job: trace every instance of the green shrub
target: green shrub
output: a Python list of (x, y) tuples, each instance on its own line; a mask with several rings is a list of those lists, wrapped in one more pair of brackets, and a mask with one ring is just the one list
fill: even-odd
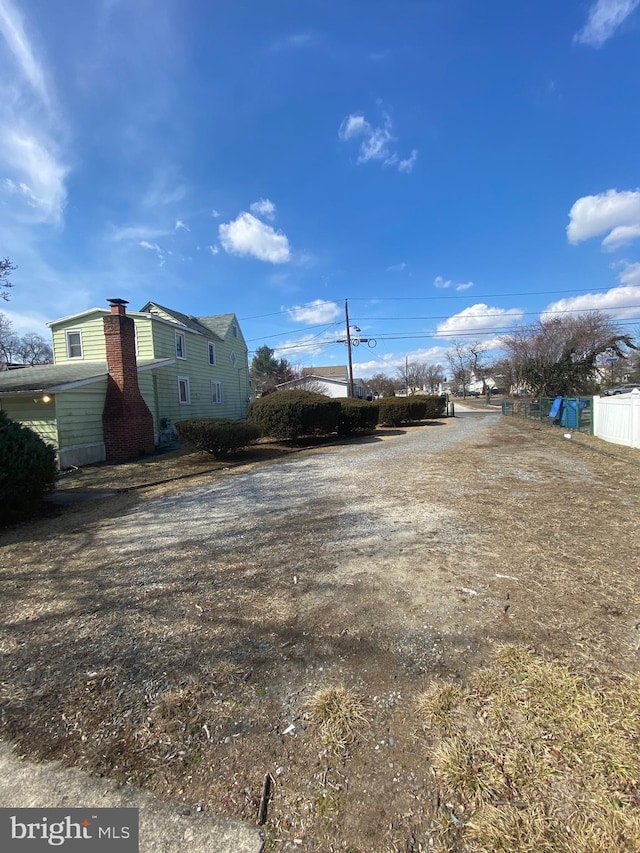
[(336, 431), (340, 412), (340, 401), (321, 394), (303, 390), (290, 390), (277, 392), (257, 399), (250, 405), (249, 420), (260, 428), (263, 435), (281, 439), (293, 439), (305, 436), (329, 434)]
[(0, 411), (0, 524), (4, 525), (25, 519), (37, 506), (45, 495), (52, 491), (57, 477), (57, 466), (55, 449), (29, 428), (9, 418), (4, 411)]
[(445, 409), (445, 399), (437, 396), (418, 395), (410, 397), (387, 397), (379, 400), (379, 423), (384, 425), (393, 426), (442, 416)]
[(348, 398), (344, 399), (340, 399), (340, 413), (337, 430), (339, 435), (363, 434), (374, 432), (378, 422), (379, 412), (379, 407), (377, 403), (354, 399)]
[(260, 429), (255, 425), (249, 422), (220, 419), (193, 419), (177, 422), (175, 426), (179, 439), (185, 443), (197, 449), (210, 453), (217, 459), (233, 453), (246, 446), (260, 437)]
[(445, 413), (446, 409), (446, 398), (438, 395), (429, 395), (422, 398), (425, 402), (426, 406), (426, 410), (423, 416), (426, 419), (433, 419), (442, 417)]

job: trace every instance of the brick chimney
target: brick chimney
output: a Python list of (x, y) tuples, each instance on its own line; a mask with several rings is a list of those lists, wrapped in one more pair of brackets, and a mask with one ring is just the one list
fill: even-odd
[(127, 316), (125, 306), (129, 303), (121, 299), (109, 299), (111, 313), (103, 318), (108, 370), (108, 384), (103, 413), (103, 429), (107, 463), (123, 461), (154, 450), (154, 437), (153, 418), (139, 390), (135, 348), (135, 328), (133, 319)]

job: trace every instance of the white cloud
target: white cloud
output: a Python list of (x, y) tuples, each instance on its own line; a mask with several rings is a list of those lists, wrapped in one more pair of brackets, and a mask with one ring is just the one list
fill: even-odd
[(212, 255), (215, 256), (219, 253), (219, 246), (217, 245), (208, 245), (208, 247), (207, 247)]
[(482, 303), (477, 303), (452, 316), (437, 326), (436, 336), (476, 333), (481, 334), (502, 329), (522, 320), (523, 314), (522, 309), (504, 309), (490, 307)]
[(61, 219), (67, 196), (65, 184), (65, 180), (68, 170), (56, 157), (52, 150), (54, 145), (28, 131), (16, 128), (9, 128), (5, 126), (1, 132), (2, 157), (5, 167), (10, 170), (16, 179), (11, 178), (5, 179), (5, 188), (13, 192), (17, 190), (30, 209), (36, 221), (57, 224)]
[(185, 231), (190, 231), (189, 227), (181, 220), (177, 218), (175, 225), (175, 229), (176, 231), (182, 229), (187, 230)]
[(134, 226), (112, 227), (108, 235), (108, 239), (117, 242), (130, 240), (138, 242), (143, 241), (152, 241), (159, 237), (168, 236), (174, 232), (165, 228), (160, 228), (152, 226), (140, 225), (142, 226)]
[(42, 67), (35, 57), (29, 41), (25, 33), (23, 23), (19, 13), (9, 0), (0, 0), (0, 31), (13, 55), (23, 75), (44, 104), (48, 107), (51, 101), (45, 80), (45, 76)]
[(326, 352), (328, 346), (336, 343), (336, 333), (329, 330), (319, 335), (309, 334), (297, 338), (281, 341), (276, 347), (274, 344), (274, 353), (277, 358), (283, 357), (293, 364), (300, 363), (308, 363), (310, 358), (315, 355)]
[(620, 273), (619, 278), (622, 285), (640, 285), (640, 263), (636, 263), (626, 264), (624, 270)]
[(158, 258), (160, 266), (164, 266), (165, 260), (165, 256), (164, 252), (158, 244), (154, 242), (150, 242), (145, 240), (139, 242), (139, 246), (147, 250), (155, 252)]
[(276, 209), (275, 204), (268, 199), (260, 199), (260, 200), (251, 204), (250, 207), (251, 212), (257, 215), (271, 220), (275, 217)]
[(333, 321), (342, 314), (342, 309), (334, 302), (317, 299), (303, 306), (295, 306), (285, 309), (291, 320), (295, 322), (300, 322), (314, 324), (328, 323)]
[(376, 358), (365, 361), (355, 361), (357, 354), (371, 353), (371, 349), (363, 349), (362, 345), (358, 350), (354, 351), (354, 361), (353, 368), (355, 377), (366, 378), (378, 373), (382, 373), (392, 378), (396, 378), (404, 370), (405, 362), (405, 355), (409, 362), (418, 362), (432, 365), (439, 364), (446, 365), (446, 354), (448, 347), (444, 346), (437, 346), (412, 350), (399, 357), (397, 352), (380, 353)]
[(442, 276), (438, 276), (433, 280), (434, 287), (441, 289), (447, 289), (451, 287), (454, 287), (456, 291), (463, 292), (473, 287), (475, 282), (471, 281), (464, 283), (455, 283), (451, 280), (445, 280)]
[(220, 218), (221, 215), (219, 211), (215, 209), (212, 209), (211, 214), (212, 217), (215, 218)]
[(343, 140), (349, 140), (363, 134), (368, 135), (371, 131), (371, 125), (365, 119), (363, 115), (353, 114), (346, 117), (343, 121), (338, 132), (339, 138)]
[(640, 223), (633, 225), (617, 226), (606, 236), (602, 243), (602, 247), (609, 251), (613, 251), (627, 244), (640, 237)]
[(18, 335), (34, 332), (41, 335), (46, 341), (51, 341), (51, 330), (45, 325), (51, 318), (35, 313), (16, 312), (12, 310), (8, 310), (3, 307), (2, 313), (9, 319), (13, 327), (14, 333)]
[(291, 259), (291, 251), (288, 239), (284, 233), (275, 231), (273, 227), (267, 225), (248, 212), (241, 212), (236, 219), (228, 223), (222, 223), (219, 227), (220, 243), (227, 253), (243, 256), (250, 255), (260, 260), (272, 263), (288, 263)]
[(408, 174), (412, 171), (415, 164), (417, 160), (418, 154), (418, 149), (413, 149), (410, 156), (406, 159), (398, 161), (398, 171), (402, 173)]
[[(640, 264), (633, 264), (620, 277), (621, 281), (625, 275), (627, 284), (636, 286), (615, 287), (604, 293), (589, 293), (574, 297), (563, 299), (550, 303), (541, 314), (541, 318), (554, 316), (557, 312), (572, 311), (605, 311), (608, 317), (623, 319), (637, 316), (640, 303)], [(637, 266), (637, 270), (632, 269)]]
[(590, 8), (587, 22), (583, 28), (575, 35), (574, 40), (583, 44), (597, 48), (601, 47), (614, 35), (616, 31), (640, 4), (640, 0), (595, 0)]
[(5, 179), (3, 185), (11, 204), (10, 214), (23, 224), (58, 224), (61, 220), (67, 196), (65, 182), (69, 167), (64, 164), (54, 137), (59, 135), (59, 120), (52, 110), (52, 98), (46, 83), (45, 72), (37, 58), (27, 37), (21, 16), (10, 0), (0, 0), (0, 32), (20, 73), (12, 75), (11, 86), (3, 89), (0, 105), (0, 173)]
[(397, 264), (388, 266), (385, 271), (394, 272), (399, 272), (405, 270), (407, 266), (407, 262), (402, 262)]
[[(567, 227), (568, 241), (574, 244), (610, 232), (603, 242), (603, 248), (612, 249), (638, 236), (636, 229), (640, 228), (640, 190), (619, 192), (613, 189), (596, 195), (585, 196), (577, 200), (572, 207), (569, 214), (570, 221)], [(620, 227), (626, 230), (619, 231)]]
[(418, 149), (413, 149), (409, 157), (402, 160), (393, 149), (394, 145), (398, 140), (392, 133), (392, 123), (389, 115), (383, 112), (383, 126), (375, 127), (366, 120), (363, 114), (350, 114), (343, 119), (338, 131), (339, 138), (343, 141), (349, 141), (357, 138), (361, 139), (356, 163), (360, 165), (372, 161), (380, 161), (386, 166), (396, 166), (401, 173), (411, 173), (418, 156)]

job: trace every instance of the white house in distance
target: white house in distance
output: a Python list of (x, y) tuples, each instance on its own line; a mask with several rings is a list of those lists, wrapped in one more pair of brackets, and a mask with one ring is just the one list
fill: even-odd
[[(344, 398), (349, 397), (349, 387), (348, 370), (346, 365), (334, 365), (326, 366), (302, 368), (302, 377), (275, 386), (280, 390), (287, 390), (299, 388), (307, 388), (334, 398)], [(354, 397), (358, 399), (366, 399), (366, 394), (363, 379), (354, 377)]]

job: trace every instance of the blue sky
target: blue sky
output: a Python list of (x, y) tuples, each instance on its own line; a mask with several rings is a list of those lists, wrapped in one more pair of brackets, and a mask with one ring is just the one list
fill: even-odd
[(441, 363), (452, 340), (483, 340), (496, 348), (500, 333), (547, 310), (602, 309), (635, 330), (640, 322), (640, 0), (304, 0), (65, 0), (0, 0), (0, 253), (17, 263), (11, 302), (1, 306), (19, 332), (44, 331), (44, 322), (122, 297), (136, 310), (149, 299), (192, 314), (236, 312), (252, 350), (266, 342), (296, 365), (345, 363), (344, 300), (348, 297), (350, 320), (377, 344), (353, 350), (356, 373), (393, 372), (406, 358)]

